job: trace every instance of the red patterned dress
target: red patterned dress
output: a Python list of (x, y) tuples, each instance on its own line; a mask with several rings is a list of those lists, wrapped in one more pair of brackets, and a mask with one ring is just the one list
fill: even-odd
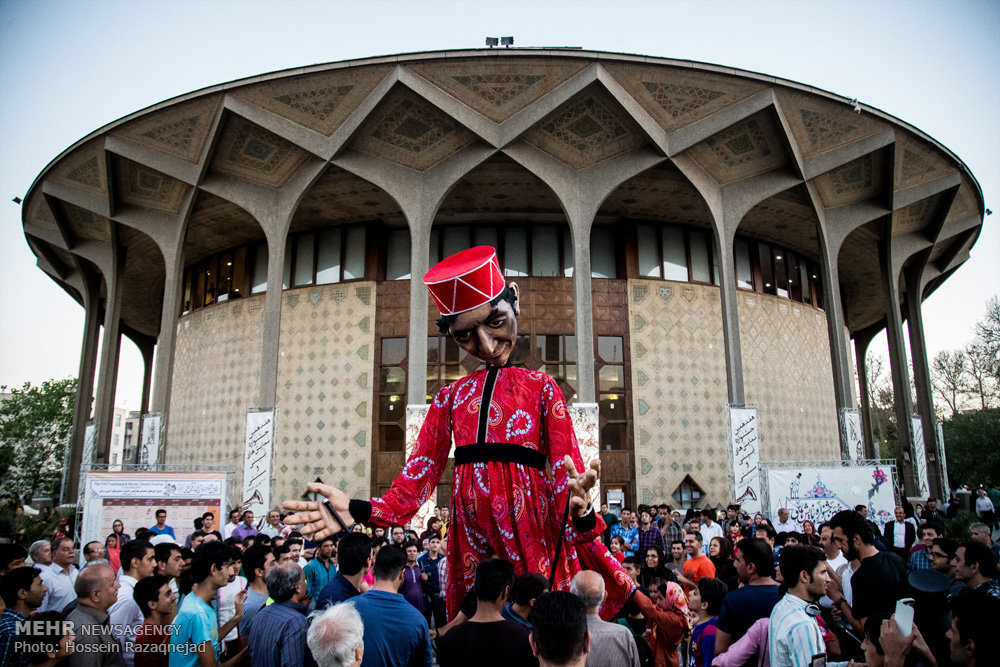
[[(553, 379), (544, 373), (511, 367), (487, 367), (444, 387), (433, 400), (415, 446), (399, 477), (383, 497), (371, 499), (370, 523), (379, 526), (406, 524), (433, 492), (446, 465), (452, 441), (457, 445), (448, 534), (448, 577), (446, 595), (449, 617), (454, 617), (463, 598), (472, 587), (478, 562), (493, 555), (511, 562), (518, 575), (533, 571), (550, 578), (560, 530), (565, 534), (560, 556), (555, 565), (554, 589), (568, 590), (572, 576), (583, 568), (598, 571), (606, 580), (607, 596), (601, 616), (613, 617), (636, 587), (615, 558), (596, 539), (606, 527), (597, 513), (563, 523), (568, 494), (568, 477), (563, 458), (569, 454), (580, 472), (584, 468), (564, 397)], [(352, 502), (352, 515), (365, 514)]]

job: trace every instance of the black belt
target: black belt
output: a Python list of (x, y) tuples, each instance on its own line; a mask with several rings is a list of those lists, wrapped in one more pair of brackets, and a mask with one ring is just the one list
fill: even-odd
[(517, 463), (541, 470), (545, 470), (547, 459), (546, 455), (536, 450), (521, 445), (510, 443), (478, 443), (455, 447), (455, 466), (472, 463), (507, 462)]

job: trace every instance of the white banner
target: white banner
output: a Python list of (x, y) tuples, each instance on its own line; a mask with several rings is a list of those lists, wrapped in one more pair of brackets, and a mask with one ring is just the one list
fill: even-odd
[(156, 467), (159, 462), (158, 458), (159, 454), (161, 417), (160, 413), (148, 413), (142, 416), (138, 462), (139, 470), (145, 471)]
[(243, 472), (242, 509), (252, 511), (258, 524), (263, 522), (270, 507), (270, 493), (271, 469), (274, 429), (274, 409), (247, 412), (246, 422), (245, 450)]
[(741, 407), (729, 406), (730, 432), (732, 451), (733, 487), (733, 502), (741, 505), (742, 509), (752, 515), (761, 510), (760, 457), (760, 435), (758, 413), (755, 407)]
[(868, 518), (880, 526), (893, 519), (895, 503), (893, 488), (892, 469), (879, 466), (786, 468), (768, 469), (766, 473), (770, 516), (776, 516), (778, 508), (787, 508), (791, 518), (801, 525), (802, 521), (809, 520), (817, 527), (838, 512), (844, 510), (853, 510), (858, 504), (868, 507)]
[(103, 542), (112, 531), (113, 521), (118, 520), (123, 522), (126, 533), (134, 533), (136, 529), (150, 527), (155, 523), (155, 512), (159, 509), (167, 510), (167, 525), (174, 528), (176, 541), (182, 545), (193, 530), (193, 520), (209, 510), (218, 517), (225, 515), (226, 472), (91, 472), (81, 486), (85, 498), (82, 504), (81, 545), (94, 540)]
[(843, 430), (843, 436), (847, 446), (847, 450), (849, 454), (849, 459), (857, 465), (861, 464), (865, 460), (863, 429), (862, 417), (859, 410), (851, 408), (844, 408), (841, 412), (841, 426)]
[(936, 439), (937, 453), (941, 474), (941, 491), (943, 499), (951, 496), (950, 483), (948, 477), (947, 461), (945, 451), (942, 422), (938, 421), (936, 424)]
[(924, 498), (928, 497), (929, 493), (928, 476), (926, 454), (922, 422), (919, 416), (910, 416), (911, 425), (911, 432), (914, 456), (914, 473), (917, 486), (917, 496)]

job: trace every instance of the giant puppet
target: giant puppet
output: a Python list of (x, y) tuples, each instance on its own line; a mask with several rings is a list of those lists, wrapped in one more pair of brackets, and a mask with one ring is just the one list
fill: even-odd
[(424, 281), (441, 312), (440, 329), (451, 334), (464, 351), (485, 362), (487, 366), (442, 388), (434, 397), (412, 452), (400, 475), (384, 496), (366, 501), (348, 499), (344, 493), (330, 486), (310, 483), (309, 490), (325, 496), (329, 502), (286, 501), (285, 508), (301, 511), (286, 521), (320, 537), (348, 528), (343, 514), (349, 513), (354, 522), (383, 526), (406, 524), (433, 493), (446, 466), (452, 441), (456, 444), (449, 529), (447, 604), (450, 618), (456, 613), (464, 595), (472, 588), (477, 563), (493, 555), (511, 562), (517, 573), (538, 572), (550, 578), (555, 589), (568, 589), (572, 576), (583, 568), (597, 571), (605, 578), (608, 595), (601, 615), (610, 616), (619, 610), (636, 586), (597, 538), (606, 526), (585, 498), (596, 482), (597, 470), (584, 468), (564, 397), (552, 376), (508, 365), (517, 338), (518, 286), (506, 283), (492, 247), (475, 247), (445, 259), (425, 274)]

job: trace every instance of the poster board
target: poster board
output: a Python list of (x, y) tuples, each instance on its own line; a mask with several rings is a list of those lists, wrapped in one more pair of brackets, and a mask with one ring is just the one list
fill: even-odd
[(227, 472), (88, 472), (84, 488), (83, 516), (81, 523), (81, 545), (94, 540), (104, 543), (106, 537), (111, 533), (114, 520), (121, 519), (126, 533), (134, 536), (136, 528), (154, 526), (156, 510), (161, 508), (167, 511), (167, 525), (174, 527), (176, 541), (183, 546), (188, 535), (194, 531), (193, 520), (207, 511), (213, 512), (217, 518), (224, 515), (227, 480)]
[(856, 465), (861, 465), (865, 459), (863, 429), (862, 418), (860, 411), (852, 408), (845, 408), (841, 410), (841, 425), (843, 430), (842, 437), (846, 445), (850, 460)]
[(914, 469), (917, 486), (917, 496), (923, 498), (929, 497), (929, 488), (927, 462), (922, 421), (919, 416), (910, 416), (911, 426), (912, 444), (915, 458), (914, 461)]
[(865, 505), (868, 509), (868, 518), (881, 527), (887, 522), (894, 519), (893, 513), (895, 506), (893, 470), (889, 467), (878, 465), (848, 466), (770, 468), (766, 470), (769, 507), (769, 516), (775, 516), (779, 507), (787, 508), (791, 519), (800, 524), (806, 518), (818, 526), (841, 510), (853, 510), (856, 505)]
[(145, 470), (155, 469), (159, 461), (159, 452), (161, 429), (161, 413), (148, 413), (142, 416), (141, 422), (140, 445), (138, 458), (139, 470)]
[(740, 407), (730, 405), (729, 409), (730, 441), (732, 456), (733, 484), (733, 501), (751, 515), (761, 510), (760, 454), (760, 434), (758, 412), (755, 407)]

